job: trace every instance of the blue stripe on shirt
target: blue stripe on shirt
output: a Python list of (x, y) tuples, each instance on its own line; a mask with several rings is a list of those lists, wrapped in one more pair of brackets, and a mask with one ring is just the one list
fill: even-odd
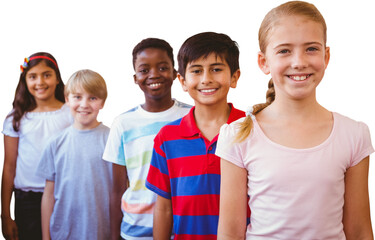
[(121, 232), (125, 233), (129, 236), (136, 237), (152, 237), (153, 235), (153, 229), (152, 227), (148, 227), (135, 225), (131, 225), (123, 221), (121, 225)]
[(204, 141), (201, 137), (196, 139), (183, 139), (166, 141), (162, 144), (161, 148), (164, 149), (168, 149), (167, 154), (168, 154), (167, 158), (168, 160), (176, 158), (194, 156), (202, 155), (206, 155), (206, 149)]
[(123, 144), (127, 144), (127, 143), (135, 140), (141, 137), (152, 135), (156, 135), (162, 127), (168, 123), (170, 123), (167, 121), (163, 121), (161, 122), (157, 122), (143, 126), (131, 129), (127, 131), (126, 131), (122, 134)]
[(212, 215), (194, 216), (182, 216), (174, 215), (174, 225), (175, 223), (174, 229), (176, 234), (192, 234), (205, 235), (209, 235), (211, 234), (216, 235), (217, 233), (218, 220), (219, 216)]
[(220, 194), (220, 174), (205, 174), (201, 175), (185, 177), (174, 178), (170, 179), (171, 183), (171, 188), (172, 196), (185, 196), (200, 195), (213, 194), (217, 195)]

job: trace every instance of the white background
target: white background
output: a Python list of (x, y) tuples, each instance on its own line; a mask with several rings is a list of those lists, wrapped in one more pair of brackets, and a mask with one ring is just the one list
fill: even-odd
[[(226, 33), (239, 44), (241, 75), (237, 88), (230, 91), (228, 100), (234, 103), (236, 107), (244, 110), (253, 104), (264, 102), (269, 76), (265, 76), (258, 68), (256, 60), (258, 49), (257, 32), (264, 15), (272, 8), (284, 2), (279, 0), (255, 1), (225, 0), (194, 0), (184, 1), (180, 0), (104, 1), (60, 1), (22, 0), (18, 1), (0, 1), (0, 96), (1, 102), (0, 116), (1, 122), (11, 109), (15, 90), (20, 74), (19, 68), (24, 58), (38, 51), (49, 51), (57, 60), (65, 83), (72, 73), (80, 69), (89, 68), (101, 74), (107, 82), (109, 95), (105, 106), (98, 118), (110, 127), (114, 117), (144, 101), (143, 94), (133, 80), (132, 58), (131, 53), (134, 46), (141, 40), (148, 37), (162, 38), (168, 41), (174, 49), (175, 56), (184, 40), (194, 34), (205, 31), (212, 31)], [(328, 44), (331, 48), (331, 59), (324, 78), (317, 91), (318, 101), (327, 108), (368, 124), (375, 143), (375, 106), (374, 80), (375, 32), (374, 27), (375, 19), (374, 8), (371, 0), (342, 1), (312, 0), (324, 16), (328, 26)], [(373, 224), (375, 220), (375, 164), (372, 160), (370, 168), (370, 178), (369, 183)], [(173, 97), (187, 103), (194, 104), (187, 93), (183, 92), (177, 79), (173, 86)], [(1, 146), (0, 155), (4, 154)], [(3, 146), (3, 137), (0, 143)]]

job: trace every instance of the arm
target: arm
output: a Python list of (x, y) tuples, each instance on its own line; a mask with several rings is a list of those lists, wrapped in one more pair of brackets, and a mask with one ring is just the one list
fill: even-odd
[(129, 187), (126, 167), (121, 165), (116, 164), (112, 164), (113, 183), (110, 198), (110, 218), (111, 240), (118, 240), (120, 236), (121, 223), (123, 215), (121, 209), (121, 199), (123, 194), (128, 187)]
[(19, 138), (10, 137), (8, 136), (4, 136), (4, 162), (2, 178), (1, 202), (1, 208), (2, 230), (3, 236), (7, 239), (18, 239), (18, 232), (17, 227), (15, 221), (11, 218), (10, 209), (10, 204), (12, 196), (14, 185), (14, 181), (16, 170), (16, 166), (18, 151), (18, 142)]
[(218, 231), (218, 240), (241, 239), (245, 239), (246, 228), (247, 204), (247, 173), (246, 169), (237, 166), (223, 159), (221, 161), (221, 178), (220, 201), (220, 209)]
[(45, 186), (41, 204), (41, 216), (42, 234), (43, 240), (47, 240), (51, 239), (50, 236), (50, 220), (53, 210), (55, 202), (54, 193), (54, 183), (55, 182), (46, 180), (46, 184)]
[(349, 168), (345, 175), (345, 189), (343, 215), (343, 221), (344, 231), (347, 239), (349, 240), (353, 239), (358, 240), (373, 240), (373, 234), (371, 224), (369, 203), (368, 182), (369, 161), (369, 157), (366, 157), (359, 163), (355, 166)]
[(172, 231), (173, 221), (173, 216), (172, 205), (171, 200), (157, 195), (157, 199), (155, 205), (153, 221), (153, 236), (155, 240), (161, 240), (170, 239)]

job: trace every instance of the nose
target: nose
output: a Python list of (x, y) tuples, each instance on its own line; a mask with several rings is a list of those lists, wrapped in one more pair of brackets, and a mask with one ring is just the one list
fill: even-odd
[(199, 80), (201, 80), (201, 84), (206, 84), (204, 85), (211, 83), (212, 81), (212, 77), (210, 71), (205, 71), (203, 75), (202, 73), (201, 79)]
[(83, 97), (80, 102), (80, 107), (87, 107), (88, 105), (88, 99)]
[(40, 85), (44, 84), (44, 77), (39, 75), (36, 77), (36, 82), (39, 86)]
[(151, 68), (149, 71), (149, 78), (158, 78), (160, 77), (160, 73), (158, 68)]
[(307, 67), (308, 65), (307, 57), (305, 53), (306, 52), (300, 51), (296, 51), (293, 56), (292, 61), (292, 68), (297, 69), (302, 69)]

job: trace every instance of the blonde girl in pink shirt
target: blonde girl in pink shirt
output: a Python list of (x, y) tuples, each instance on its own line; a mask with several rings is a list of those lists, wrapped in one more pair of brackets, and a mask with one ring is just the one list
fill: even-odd
[[(369, 155), (373, 152), (369, 131), (366, 125), (326, 109), (319, 104), (316, 98), (316, 89), (322, 79), (330, 58), (330, 49), (326, 45), (326, 25), (323, 17), (314, 5), (299, 1), (291, 1), (274, 8), (265, 16), (259, 31), (259, 46), (258, 63), (261, 70), (273, 77), (270, 81), (265, 104), (256, 105), (248, 116), (221, 128), (216, 153), (221, 159), (221, 189), (218, 239), (283, 239), (287, 240), (320, 239), (373, 239), (370, 216), (368, 186)], [(246, 217), (247, 203), (251, 210), (251, 223), (247, 226), (240, 220)], [(251, 198), (247, 202), (247, 194)]]

